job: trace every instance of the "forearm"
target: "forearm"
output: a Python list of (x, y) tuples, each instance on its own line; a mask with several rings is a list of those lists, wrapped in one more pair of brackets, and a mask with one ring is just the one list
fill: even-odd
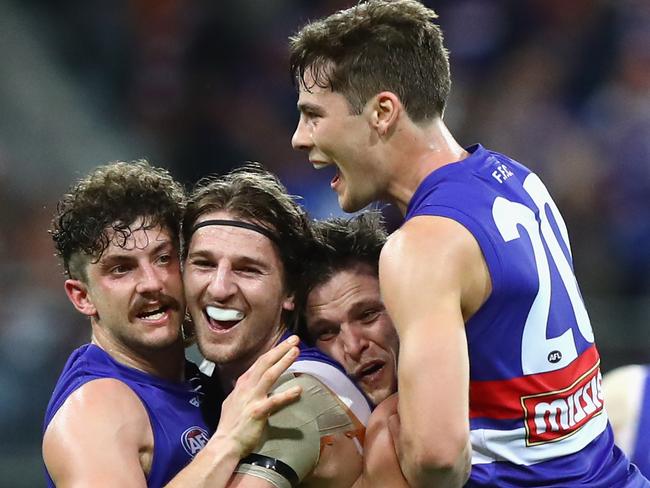
[[(471, 467), (471, 446), (469, 438), (469, 427), (467, 417), (460, 417), (469, 413), (460, 407), (454, 409), (443, 401), (437, 403), (426, 403), (421, 400), (414, 405), (408, 405), (409, 398), (404, 398), (400, 391), (400, 432), (397, 438), (397, 449), (400, 465), (405, 477), (412, 488), (439, 487), (461, 487), (468, 478)], [(428, 405), (429, 408), (422, 409), (422, 405)]]
[(400, 393), (398, 403), (400, 422), (397, 451), (400, 455), (400, 465), (411, 487), (450, 487), (461, 486), (466, 480), (471, 466), (471, 446), (469, 442), (468, 372), (463, 331), (446, 335), (446, 339), (432, 338), (426, 344), (445, 344), (432, 355), (442, 359), (442, 364), (437, 364), (429, 358), (429, 371), (437, 371), (433, 377), (420, 374), (429, 354), (427, 349), (418, 348), (411, 335), (405, 337), (406, 346), (411, 346), (409, 351), (400, 357), (399, 384)]
[(450, 460), (442, 459), (437, 460), (433, 459), (423, 460), (418, 461), (418, 457), (414, 458), (407, 454), (400, 458), (400, 463), (404, 476), (407, 480), (410, 488), (428, 488), (432, 487), (441, 488), (453, 488), (462, 487), (469, 478), (471, 467), (471, 444), (467, 442), (464, 449), (460, 452), (454, 462)]
[(227, 439), (221, 439), (213, 437), (209, 443), (200, 451), (189, 465), (180, 472), (167, 484), (164, 488), (226, 488), (240, 459), (240, 453), (232, 442)]

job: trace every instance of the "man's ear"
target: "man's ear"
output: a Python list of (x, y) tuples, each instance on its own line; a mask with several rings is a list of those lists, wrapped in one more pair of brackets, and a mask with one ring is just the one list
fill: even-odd
[(77, 310), (88, 317), (96, 315), (97, 311), (88, 292), (87, 286), (83, 281), (72, 279), (65, 280), (64, 286), (67, 296)]
[(400, 114), (403, 109), (403, 106), (399, 98), (395, 93), (388, 91), (384, 91), (377, 94), (371, 101), (372, 105), (371, 121), (381, 137), (390, 133), (394, 127)]
[(295, 298), (293, 294), (292, 294), (285, 298), (282, 305), (283, 310), (291, 311), (295, 309)]

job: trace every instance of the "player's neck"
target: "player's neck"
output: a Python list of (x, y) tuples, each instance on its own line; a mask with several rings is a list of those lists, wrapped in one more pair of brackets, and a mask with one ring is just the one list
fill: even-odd
[(396, 141), (391, 159), (392, 163), (392, 174), (388, 189), (388, 200), (397, 206), (401, 213), (405, 216), (408, 205), (416, 190), (425, 178), (434, 171), (446, 165), (465, 159), (468, 155), (467, 151), (456, 141), (442, 120), (438, 118), (425, 126), (414, 124), (402, 133), (402, 141)]
[(184, 346), (181, 339), (166, 347), (154, 349), (150, 348), (134, 348), (121, 343), (110, 336), (93, 331), (92, 343), (103, 349), (115, 360), (124, 365), (152, 375), (170, 381), (179, 382), (184, 380), (184, 370), (185, 363)]
[[(246, 372), (249, 367), (253, 364), (254, 360), (250, 361), (237, 361), (225, 364), (216, 364), (215, 367), (218, 372), (218, 378), (224, 393), (228, 394), (233, 390), (237, 380), (240, 376)], [(213, 372), (213, 378), (215, 375)]]
[[(257, 348), (252, 355), (238, 358), (236, 360), (225, 363), (216, 363), (215, 367), (218, 372), (218, 376), (223, 391), (228, 394), (233, 390), (238, 378), (246, 372), (260, 356), (267, 352), (277, 344), (286, 328), (282, 327), (269, 336), (268, 340)], [(213, 372), (213, 377), (216, 375)]]

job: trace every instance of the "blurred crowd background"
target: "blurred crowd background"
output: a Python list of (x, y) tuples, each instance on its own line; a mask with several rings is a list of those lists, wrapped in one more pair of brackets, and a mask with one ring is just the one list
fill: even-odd
[[(290, 141), (297, 119), (296, 96), (287, 69), (287, 37), (307, 21), (352, 5), (354, 0), (0, 0), (0, 297), (0, 487), (42, 487), (40, 439), (43, 412), (59, 372), (72, 348), (88, 340), (89, 328), (64, 297), (62, 272), (55, 258), (47, 229), (58, 199), (75, 179), (105, 161), (144, 158), (169, 170), (190, 187), (200, 176), (227, 170), (247, 160), (258, 160), (278, 173), (291, 192), (300, 196), (315, 218), (339, 213), (334, 193), (329, 190), (330, 173), (314, 172), (304, 156), (291, 150)], [(648, 0), (434, 0), (423, 2), (437, 9), (452, 59), (453, 89), (445, 119), (463, 146), (477, 142), (522, 161), (541, 175), (563, 212), (569, 228), (576, 271), (599, 343), (604, 372), (625, 363), (650, 361), (650, 7)], [(394, 211), (386, 209), (391, 227), (400, 225)]]

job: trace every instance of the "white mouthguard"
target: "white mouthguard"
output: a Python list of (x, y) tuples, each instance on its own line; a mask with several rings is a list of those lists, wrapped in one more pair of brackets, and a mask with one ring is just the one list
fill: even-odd
[(232, 309), (225, 309), (212, 306), (207, 306), (206, 311), (207, 315), (214, 320), (221, 321), (238, 321), (243, 319), (245, 315), (244, 313), (238, 310)]

